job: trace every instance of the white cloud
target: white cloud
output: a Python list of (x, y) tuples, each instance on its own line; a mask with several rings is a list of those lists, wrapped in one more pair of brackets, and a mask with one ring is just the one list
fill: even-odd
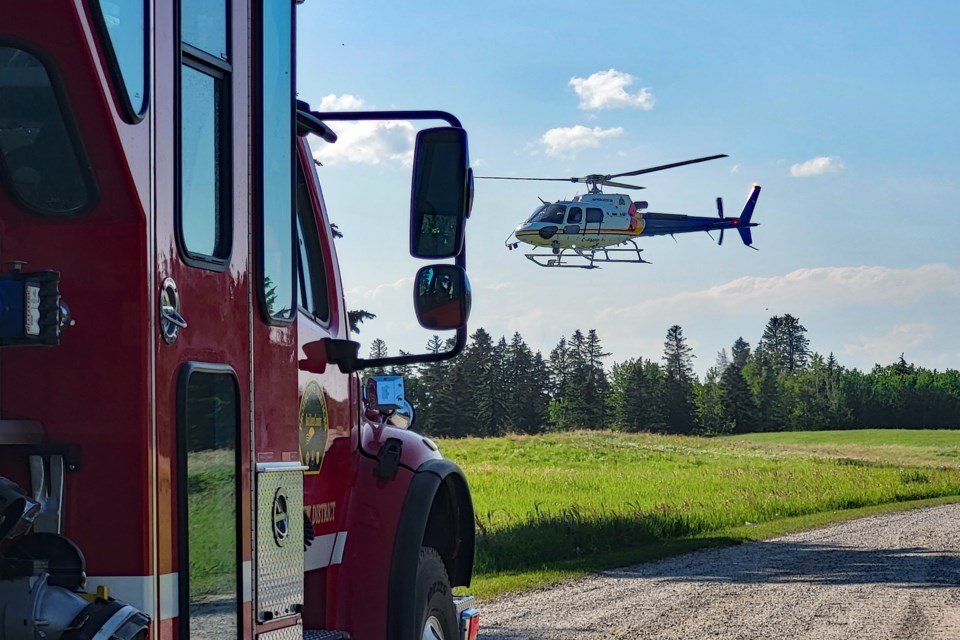
[(636, 80), (635, 76), (613, 69), (609, 70), (595, 73), (587, 78), (574, 77), (568, 82), (580, 98), (579, 108), (585, 110), (596, 110), (612, 108), (638, 108), (649, 111), (653, 108), (655, 100), (647, 87), (631, 94), (625, 90)]
[(361, 98), (348, 94), (338, 96), (335, 94), (329, 94), (321, 99), (320, 105), (318, 111), (354, 111), (361, 110), (364, 104)]
[(916, 349), (927, 343), (934, 337), (935, 327), (929, 323), (902, 323), (894, 325), (886, 334), (875, 336), (860, 336), (858, 343), (845, 344), (843, 348), (846, 354), (854, 356), (862, 355), (867, 356), (871, 361), (880, 363), (893, 362), (904, 352), (908, 361), (911, 350)]
[(698, 311), (736, 315), (746, 308), (819, 310), (847, 306), (881, 306), (908, 305), (928, 297), (960, 299), (960, 272), (944, 264), (931, 264), (912, 269), (898, 269), (878, 266), (844, 267), (826, 267), (796, 270), (782, 276), (760, 277), (746, 276), (702, 290), (681, 292), (635, 305), (606, 309), (600, 317), (627, 319), (660, 316), (663, 309), (670, 309), (678, 315), (689, 315)]
[(713, 361), (713, 354), (737, 336), (736, 331), (753, 331), (756, 339), (766, 319), (787, 312), (799, 318), (810, 329), (811, 348), (823, 352), (845, 353), (842, 364), (868, 370), (875, 363), (892, 362), (904, 351), (908, 360), (927, 367), (956, 368), (957, 360), (946, 356), (957, 349), (958, 339), (942, 332), (960, 307), (960, 269), (944, 264), (933, 264), (901, 269), (877, 266), (809, 268), (769, 277), (742, 277), (707, 288), (682, 291), (638, 301), (626, 301), (613, 305), (598, 304), (588, 318), (553, 318), (553, 323), (565, 327), (595, 327), (616, 360), (639, 356), (656, 358), (662, 351), (663, 334), (670, 325), (680, 324), (699, 357), (695, 364), (702, 374)]
[[(361, 121), (357, 122), (335, 121), (330, 123), (331, 128), (337, 133), (338, 141), (332, 144), (312, 139), (314, 157), (326, 166), (344, 163), (379, 164), (386, 161), (392, 161), (407, 165), (411, 164), (416, 131), (415, 127), (408, 121)], [(353, 111), (366, 108), (363, 100), (355, 96), (330, 94), (321, 99), (319, 111)]]
[(808, 177), (828, 173), (836, 173), (844, 169), (844, 164), (839, 157), (833, 156), (821, 156), (813, 158), (802, 163), (793, 164), (790, 169), (791, 176), (796, 177)]
[(358, 301), (366, 302), (380, 300), (387, 296), (405, 295), (408, 296), (413, 287), (413, 276), (401, 278), (390, 283), (380, 284), (374, 287), (369, 287), (359, 286), (350, 288), (345, 293), (347, 299), (354, 303)]
[(555, 128), (548, 131), (537, 141), (543, 146), (546, 154), (553, 156), (562, 156), (573, 153), (580, 149), (599, 146), (601, 140), (622, 135), (623, 131), (621, 127), (603, 129), (599, 127), (589, 128), (582, 125), (577, 125), (567, 128)]

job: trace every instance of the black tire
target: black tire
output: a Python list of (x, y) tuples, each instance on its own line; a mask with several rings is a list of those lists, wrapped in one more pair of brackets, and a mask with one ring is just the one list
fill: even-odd
[(455, 640), (459, 637), (458, 630), (456, 608), (454, 604), (448, 576), (443, 562), (438, 552), (430, 547), (422, 547), (420, 550), (415, 591), (419, 614), (416, 640)]

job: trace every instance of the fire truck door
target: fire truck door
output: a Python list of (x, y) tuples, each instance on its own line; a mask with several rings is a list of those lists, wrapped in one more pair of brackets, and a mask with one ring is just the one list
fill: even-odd
[[(337, 366), (328, 366), (322, 374), (299, 371), (300, 408), (300, 444), (301, 462), (305, 466), (304, 489), (305, 510), (316, 537), (305, 554), (305, 570), (309, 572), (339, 565), (342, 560), (348, 533), (344, 524), (349, 483), (354, 474), (356, 459), (352, 428), (357, 421), (355, 376), (342, 374)], [(347, 333), (339, 290), (332, 234), (323, 212), (319, 187), (309, 154), (301, 153), (297, 190), (298, 242), (299, 251), (298, 272), (298, 344), (302, 345), (328, 338), (344, 338)], [(316, 575), (307, 573), (307, 592), (319, 587), (313, 582)], [(304, 620), (309, 624), (320, 625), (325, 621)]]
[(250, 366), (251, 357), (250, 250), (248, 243), (250, 133), (248, 129), (247, 55), (232, 56), (230, 42), (247, 42), (245, 15), (215, 21), (216, 11), (196, 15), (198, 3), (181, 2), (181, 40), (156, 57), (181, 62), (170, 69), (157, 69), (156, 114), (155, 293), (157, 297), (155, 371), (158, 471), (155, 544), (157, 548), (159, 624), (154, 637), (177, 638), (204, 637), (231, 638), (252, 637), (250, 606), (251, 559)]

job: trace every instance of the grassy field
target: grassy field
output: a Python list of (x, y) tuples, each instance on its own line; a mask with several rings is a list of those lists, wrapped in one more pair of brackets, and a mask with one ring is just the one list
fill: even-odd
[(781, 433), (705, 439), (685, 437), (593, 432), (440, 441), (441, 450), (463, 468), (471, 485), (477, 517), (478, 539), (473, 593), (485, 598), (509, 590), (529, 588), (589, 572), (678, 553), (696, 548), (764, 538), (842, 519), (924, 504), (960, 500), (960, 431), (872, 431)]

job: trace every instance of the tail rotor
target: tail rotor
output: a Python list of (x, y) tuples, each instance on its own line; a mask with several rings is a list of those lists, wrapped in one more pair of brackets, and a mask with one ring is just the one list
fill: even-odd
[[(724, 220), (723, 202), (721, 197), (717, 197), (716, 201), (719, 219)], [(718, 245), (722, 245), (724, 236), (724, 229), (721, 227), (719, 236)]]

